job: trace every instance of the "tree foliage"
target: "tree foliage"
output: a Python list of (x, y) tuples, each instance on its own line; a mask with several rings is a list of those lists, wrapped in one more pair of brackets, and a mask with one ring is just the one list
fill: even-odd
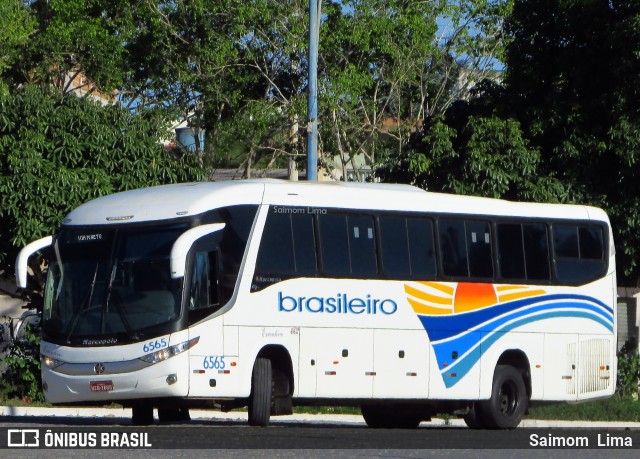
[(162, 132), (159, 124), (152, 114), (133, 114), (118, 106), (103, 106), (91, 99), (63, 96), (47, 87), (28, 85), (0, 99), (0, 262), (5, 266), (11, 266), (19, 247), (39, 237), (55, 233), (65, 214), (83, 202), (102, 195), (139, 187), (198, 179), (201, 175), (201, 171), (193, 156), (186, 155), (179, 161), (171, 157), (158, 140)]
[(640, 176), (640, 97), (636, 82), (640, 69), (640, 3), (632, 0), (564, 0), (551, 2), (540, 0), (518, 0), (505, 27), (511, 43), (507, 49), (506, 102), (514, 116), (520, 120), (524, 134), (541, 154), (541, 175), (556, 177), (565, 186), (565, 200), (596, 205), (606, 208), (610, 214), (617, 239), (620, 274), (627, 276), (628, 282), (638, 283), (639, 273), (636, 248), (640, 246)]

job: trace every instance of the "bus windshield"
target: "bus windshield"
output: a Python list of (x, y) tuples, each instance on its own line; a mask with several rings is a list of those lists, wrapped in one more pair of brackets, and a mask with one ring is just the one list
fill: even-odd
[(169, 257), (172, 246), (178, 236), (187, 229), (187, 224), (175, 224), (148, 228), (111, 228), (99, 227), (75, 229), (67, 227), (62, 230), (54, 246), (55, 255), (50, 264), (46, 286), (43, 316), (43, 335), (50, 341), (68, 344), (113, 344), (142, 339), (150, 332), (158, 333), (163, 326), (174, 322), (180, 317), (181, 279), (171, 279)]

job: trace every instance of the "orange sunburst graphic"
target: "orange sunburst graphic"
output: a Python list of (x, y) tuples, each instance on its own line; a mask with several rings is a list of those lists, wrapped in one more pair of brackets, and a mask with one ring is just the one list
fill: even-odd
[(417, 314), (435, 315), (450, 314), (453, 312), (453, 298), (454, 288), (452, 285), (435, 282), (411, 282), (405, 284), (405, 291), (407, 294), (407, 299)]
[(532, 288), (528, 286), (520, 285), (504, 285), (502, 286), (497, 286), (496, 289), (500, 303), (526, 298), (534, 296), (546, 294), (547, 293), (545, 290), (537, 288)]
[(452, 283), (430, 282), (408, 282), (404, 285), (408, 300), (416, 314), (427, 315), (445, 315), (468, 312), (493, 306), (498, 304), (525, 298), (546, 294), (545, 290), (524, 285), (503, 285), (495, 286), (489, 283), (472, 283), (468, 282)]
[(454, 300), (454, 313), (459, 313), (471, 311), (494, 305), (498, 302), (496, 292), (492, 284), (484, 283), (470, 283), (462, 282), (457, 285)]

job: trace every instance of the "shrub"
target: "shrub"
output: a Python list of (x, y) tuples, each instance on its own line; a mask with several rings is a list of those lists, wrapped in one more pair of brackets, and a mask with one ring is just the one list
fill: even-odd
[(7, 354), (4, 360), (6, 364), (6, 369), (0, 379), (0, 391), (4, 399), (18, 398), (28, 402), (40, 402), (44, 401), (44, 396), (40, 373), (41, 368), (39, 347), (41, 339), (40, 340), (39, 328), (32, 328), (29, 324), (25, 324), (26, 329), (22, 339), (14, 341), (9, 345)]

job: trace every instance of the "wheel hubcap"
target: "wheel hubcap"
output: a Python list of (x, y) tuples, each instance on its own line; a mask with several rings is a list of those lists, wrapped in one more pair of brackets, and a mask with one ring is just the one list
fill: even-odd
[(518, 405), (517, 388), (512, 382), (505, 382), (501, 388), (499, 400), (500, 404), (500, 408), (501, 412), (505, 415), (512, 415), (515, 411)]

